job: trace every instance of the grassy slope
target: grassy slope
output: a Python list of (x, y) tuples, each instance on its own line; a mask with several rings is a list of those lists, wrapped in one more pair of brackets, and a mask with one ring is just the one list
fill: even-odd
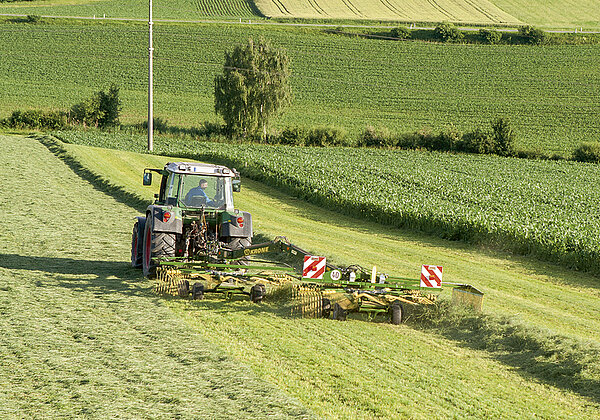
[[(509, 22), (513, 24), (523, 22), (549, 28), (566, 28), (583, 27), (587, 29), (600, 29), (600, 13), (595, 0), (538, 0), (534, 1), (522, 0), (501, 0), (479, 1), (475, 7), (472, 2), (461, 0), (446, 0), (435, 2), (428, 2), (420, 0), (403, 1), (357, 0), (345, 3), (339, 0), (322, 0), (315, 2), (308, 2), (293, 0), (276, 1), (270, 0), (229, 0), (225, 2), (210, 0), (188, 1), (178, 0), (170, 1), (168, 5), (154, 4), (154, 19), (230, 19), (234, 18), (259, 19), (261, 14), (274, 17), (364, 19), (397, 20), (411, 22), (424, 22), (455, 21), (467, 23), (494, 23)], [(0, 13), (72, 16), (97, 16), (139, 18), (146, 18), (148, 14), (148, 2), (140, 0), (119, 1), (115, 0), (96, 1), (84, 0), (55, 0), (51, 2), (41, 0), (12, 3), (0, 3)]]
[(600, 25), (600, 9), (596, 0), (496, 0), (491, 1), (501, 9), (524, 22), (546, 28), (567, 28), (572, 30), (576, 27), (582, 27), (587, 30), (594, 29), (598, 29)]
[[(567, 416), (595, 417), (598, 407), (594, 399), (583, 402), (571, 393), (566, 395), (538, 382), (561, 385), (549, 377), (515, 373), (532, 365), (550, 363), (524, 351), (512, 358), (501, 352), (486, 354), (437, 335), (401, 326), (353, 321), (344, 324), (323, 320), (303, 320), (291, 318), (275, 304), (259, 308), (244, 301), (225, 302), (214, 300), (197, 303), (175, 300), (170, 303), (174, 310), (208, 338), (225, 346), (230, 354), (248, 361), (260, 375), (284, 388), (321, 415), (346, 417), (409, 416), (420, 418), (428, 416), (492, 417), (563, 417)], [(567, 334), (578, 340), (589, 340), (596, 345), (600, 340), (596, 305), (598, 290), (585, 277), (550, 265), (489, 253), (459, 245), (386, 230), (380, 226), (335, 215), (286, 196), (256, 183), (244, 181), (243, 192), (236, 196), (238, 206), (253, 211), (256, 231), (268, 235), (284, 234), (303, 247), (328, 255), (338, 262), (357, 262), (365, 265), (376, 264), (384, 271), (413, 276), (422, 262), (443, 263), (447, 281), (469, 281), (486, 291), (486, 311), (497, 314), (512, 314), (513, 323), (540, 327), (552, 333)], [(121, 179), (129, 178), (124, 174), (140, 171), (153, 157), (66, 144), (70, 153), (104, 179), (115, 181), (115, 168)], [(597, 384), (599, 374), (593, 370), (583, 372), (584, 383)], [(130, 192), (142, 192), (130, 179), (124, 187)], [(431, 387), (435, 387), (439, 394), (432, 397)], [(545, 395), (543, 404), (536, 396)]]
[(20, 137), (0, 136), (0, 180), (0, 216), (5, 222), (0, 230), (0, 352), (0, 417), (5, 418), (210, 418), (289, 417), (307, 412), (294, 400), (259, 379), (250, 371), (177, 317), (150, 291), (150, 284), (128, 265), (131, 220), (137, 211), (100, 192), (81, 179), (37, 141)]
[(425, 22), (453, 21), (457, 22), (487, 24), (496, 24), (507, 23), (516, 24), (520, 22), (488, 1), (478, 1), (476, 5), (466, 0), (444, 0), (433, 2), (428, 2), (420, 0), (402, 1), (398, 0), (385, 1), (377, 0), (355, 0), (351, 1), (333, 0), (319, 0), (311, 2), (303, 2), (295, 0), (259, 0), (255, 2), (264, 15), (272, 17), (285, 17), (343, 19), (372, 19)]
[[(276, 127), (331, 125), (344, 128), (355, 137), (369, 125), (404, 132), (426, 129), (438, 131), (452, 124), (465, 131), (478, 126), (488, 127), (491, 120), (502, 115), (510, 118), (518, 136), (519, 146), (552, 151), (570, 151), (582, 141), (596, 139), (600, 137), (599, 107), (596, 94), (600, 88), (600, 46), (550, 46), (541, 48), (528, 46), (442, 45), (417, 42), (400, 42), (344, 37), (310, 29), (208, 25), (187, 26), (155, 25), (154, 115), (176, 126), (196, 126), (205, 121), (219, 122), (214, 113), (213, 78), (221, 70), (224, 51), (252, 36), (269, 38), (276, 46), (287, 49), (292, 61), (292, 88), (295, 96), (293, 106), (276, 123)], [(120, 86), (123, 105), (122, 122), (141, 122), (147, 113), (147, 51), (141, 47), (147, 43), (146, 25), (54, 24), (29, 25), (0, 23), (0, 40), (3, 44), (3, 59), (0, 63), (0, 118), (16, 109), (36, 107), (65, 109), (115, 82)]]

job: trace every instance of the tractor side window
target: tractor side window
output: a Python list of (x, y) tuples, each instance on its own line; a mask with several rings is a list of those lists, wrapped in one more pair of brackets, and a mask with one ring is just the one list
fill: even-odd
[(171, 173), (167, 182), (166, 195), (166, 203), (169, 205), (177, 205), (177, 195), (179, 190), (180, 182), (180, 175), (175, 173)]
[(163, 204), (166, 200), (166, 189), (168, 177), (168, 175), (164, 174), (163, 175), (161, 180), (161, 184), (159, 194), (159, 202)]

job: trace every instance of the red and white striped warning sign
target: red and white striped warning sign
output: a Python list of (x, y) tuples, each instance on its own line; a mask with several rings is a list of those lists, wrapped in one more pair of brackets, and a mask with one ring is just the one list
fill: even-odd
[(303, 274), (303, 278), (316, 279), (322, 279), (325, 271), (326, 265), (326, 257), (310, 256), (304, 256)]
[(438, 288), (442, 288), (442, 272), (443, 268), (442, 266), (428, 265), (422, 265), (421, 278), (420, 286), (423, 287)]

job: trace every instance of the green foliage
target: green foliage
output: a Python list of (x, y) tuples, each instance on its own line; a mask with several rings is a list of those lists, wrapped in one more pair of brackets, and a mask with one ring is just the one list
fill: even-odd
[(64, 128), (67, 124), (67, 117), (64, 112), (56, 111), (28, 110), (23, 111), (17, 110), (12, 113), (10, 117), (5, 120), (3, 120), (2, 125), (13, 128), (51, 129), (52, 130)]
[[(600, 231), (598, 205), (600, 191), (588, 187), (600, 183), (600, 176), (595, 165), (586, 165), (565, 161), (528, 160), (491, 156), (481, 156), (398, 150), (338, 148), (303, 148), (271, 145), (219, 144), (183, 141), (179, 143), (169, 137), (161, 142), (155, 138), (155, 149), (171, 155), (183, 154), (196, 159), (223, 163), (241, 169), (243, 174), (304, 198), (315, 204), (391, 226), (404, 227), (426, 232), (449, 239), (469, 241), (508, 249), (519, 253), (530, 254), (577, 269), (600, 273)], [(78, 135), (74, 132), (64, 132), (59, 136), (66, 140), (90, 145), (144, 151), (146, 139), (142, 135), (136, 143), (129, 135), (103, 134), (96, 137)], [(376, 176), (363, 176), (371, 172), (378, 167)], [(418, 137), (429, 137), (428, 132), (421, 132)]]
[(317, 146), (321, 147), (332, 146), (341, 146), (346, 144), (346, 131), (335, 127), (315, 127), (317, 128), (312, 128), (308, 131), (305, 144), (308, 146)]
[(119, 115), (122, 108), (119, 96), (119, 88), (113, 84), (109, 89), (108, 93), (100, 90), (90, 97), (76, 104), (71, 108), (70, 117), (73, 122), (88, 126), (102, 128), (113, 127), (119, 125)]
[(529, 44), (536, 45), (543, 45), (546, 41), (546, 34), (542, 29), (536, 28), (532, 26), (527, 25), (519, 28), (519, 34), (522, 38), (524, 42)]
[(574, 150), (573, 155), (573, 159), (577, 161), (586, 162), (600, 163), (600, 142), (584, 142)]
[(215, 77), (214, 86), (215, 112), (223, 117), (228, 130), (235, 135), (248, 136), (260, 135), (266, 139), (268, 122), (291, 103), (291, 88), (288, 80), (290, 75), (289, 58), (283, 50), (274, 49), (269, 42), (261, 37), (256, 44), (251, 37), (246, 45), (238, 45), (231, 53), (226, 51), (223, 74)]
[(399, 26), (391, 29), (391, 36), (395, 38), (402, 39), (410, 39), (411, 37), (411, 33), (409, 29), (403, 26)]
[[(474, 45), (441, 45), (433, 43), (404, 42), (325, 35), (321, 30), (230, 25), (161, 25), (162, 36), (155, 39), (156, 56), (155, 115), (167, 116), (174, 127), (188, 129), (208, 121), (222, 124), (221, 118), (214, 114), (213, 78), (223, 69), (219, 66), (193, 65), (189, 63), (222, 63), (224, 52), (235, 45), (263, 35), (288, 51), (293, 72), (290, 83), (294, 93), (294, 102), (282, 117), (272, 122), (273, 129), (334, 125), (345, 129), (351, 138), (359, 138), (366, 126), (385, 127), (395, 133), (412, 133), (426, 126), (437, 133), (452, 122), (463, 132), (485, 126), (499, 115), (509, 118), (519, 135), (517, 147), (569, 154), (585, 139), (599, 139), (597, 87), (600, 82), (600, 45), (556, 46), (550, 48)], [(100, 87), (110, 85), (118, 74), (124, 107), (120, 122), (133, 125), (147, 118), (145, 57), (139, 46), (147, 41), (143, 32), (107, 22), (89, 27), (55, 22), (52, 26), (4, 24), (1, 28), (5, 41), (0, 62), (0, 78), (7, 81), (3, 86), (4, 97), (0, 104), (0, 117), (7, 118), (14, 109), (40, 108), (47, 109), (68, 108)], [(82, 90), (71, 88), (75, 79)], [(556, 86), (561, 86), (561, 95), (556, 94)]]
[(435, 37), (439, 40), (443, 42), (453, 42), (462, 40), (464, 36), (462, 32), (451, 23), (442, 23), (435, 27), (434, 31)]
[(512, 128), (509, 120), (505, 118), (498, 118), (492, 122), (492, 134), (494, 142), (495, 153), (501, 156), (514, 156), (515, 152), (515, 142), (516, 136)]
[(397, 141), (387, 129), (376, 129), (372, 126), (368, 126), (359, 138), (357, 146), (362, 147), (393, 147), (397, 145)]
[(498, 31), (497, 30), (485, 29), (480, 29), (479, 31), (479, 35), (481, 39), (484, 43), (491, 44), (495, 44), (499, 43), (502, 38), (502, 34)]
[(483, 154), (493, 154), (495, 151), (495, 144), (491, 135), (487, 132), (477, 127), (474, 131), (466, 133), (463, 137), (460, 146), (460, 150), (466, 152), (470, 153)]

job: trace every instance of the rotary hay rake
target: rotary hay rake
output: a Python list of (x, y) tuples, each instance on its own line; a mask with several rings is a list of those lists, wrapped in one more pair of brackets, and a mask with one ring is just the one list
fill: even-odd
[[(257, 304), (273, 292), (287, 285), (291, 290), (292, 314), (307, 318), (331, 318), (344, 321), (349, 313), (366, 313), (371, 318), (381, 314), (387, 316), (393, 324), (400, 324), (419, 306), (434, 304), (442, 287), (442, 267), (423, 265), (420, 279), (389, 276), (380, 272), (374, 267), (370, 272), (359, 266), (337, 267), (328, 263), (324, 257), (316, 257), (289, 242), (285, 237), (279, 237), (272, 241), (234, 250), (226, 248), (219, 248), (215, 256), (204, 261), (188, 261), (178, 258), (166, 258), (160, 261), (157, 269), (155, 292), (202, 300), (207, 293), (219, 293), (228, 298), (239, 296), (248, 297)], [(469, 285), (443, 283), (454, 287), (453, 294), (454, 300), (481, 310), (483, 293)], [(269, 254), (271, 259), (255, 259), (260, 254)]]

